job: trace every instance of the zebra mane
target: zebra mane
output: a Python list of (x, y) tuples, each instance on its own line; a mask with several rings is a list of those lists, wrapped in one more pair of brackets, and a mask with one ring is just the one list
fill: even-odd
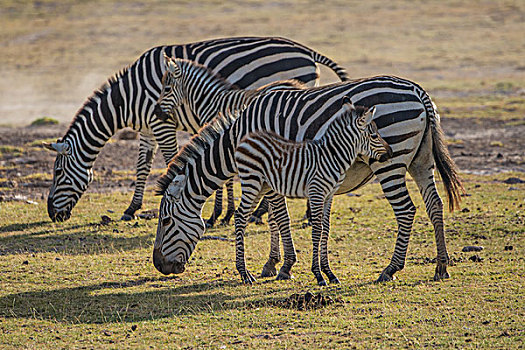
[(109, 78), (106, 82), (102, 84), (99, 88), (94, 90), (93, 92), (84, 103), (77, 111), (66, 132), (65, 135), (67, 135), (80, 118), (83, 111), (87, 108), (94, 110), (96, 110), (98, 105), (100, 102), (99, 100), (103, 98), (107, 92), (109, 88), (116, 84), (129, 70), (131, 66), (127, 66), (122, 69)]
[(156, 195), (163, 195), (165, 191), (175, 177), (179, 174), (183, 172), (184, 168), (189, 161), (199, 155), (210, 146), (212, 142), (216, 140), (233, 122), (238, 116), (234, 114), (230, 113), (223, 114), (219, 112), (218, 116), (214, 118), (211, 122), (203, 126), (178, 153), (169, 164), (165, 174), (158, 179), (157, 184)]

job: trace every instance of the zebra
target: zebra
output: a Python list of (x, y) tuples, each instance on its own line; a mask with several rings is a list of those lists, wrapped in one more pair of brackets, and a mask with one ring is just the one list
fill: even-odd
[[(277, 89), (298, 89), (306, 87), (297, 80), (289, 80), (273, 82), (256, 89), (240, 89), (218, 76), (205, 67), (192, 61), (165, 56), (166, 73), (163, 77), (162, 91), (155, 107), (157, 116), (165, 120), (172, 117), (177, 110), (184, 102), (193, 114), (199, 116), (202, 123), (206, 124), (212, 120), (220, 113), (231, 116), (242, 110), (259, 94), (265, 93)], [(228, 194), (228, 209), (222, 221), (223, 225), (228, 223), (234, 212), (233, 189), (233, 181), (228, 181), (226, 185)], [(221, 197), (222, 191), (218, 190), (213, 214), (205, 223), (208, 228), (213, 226), (222, 209), (222, 202)]]
[[(376, 176), (395, 214), (398, 230), (394, 252), (389, 264), (383, 269), (377, 282), (392, 280), (395, 273), (404, 268), (409, 239), (416, 210), (406, 186), (406, 173), (409, 172), (418, 186), (434, 229), (437, 251), (437, 259), (434, 280), (449, 278), (447, 267), (449, 259), (446, 245), (443, 218), (443, 204), (437, 191), (434, 176), (434, 166), (439, 171), (447, 195), (450, 211), (458, 206), (463, 189), (456, 166), (446, 147), (437, 109), (428, 95), (418, 84), (396, 76), (377, 76), (302, 90), (273, 91), (257, 97), (230, 126), (223, 122), (223, 128), (218, 127), (194, 141), (192, 146), (172, 160), (165, 174), (159, 179), (157, 192), (163, 195), (159, 210), (159, 219), (153, 251), (154, 266), (164, 274), (181, 272), (205, 229), (200, 213), (206, 199), (226, 181), (237, 173), (237, 166), (233, 157), (234, 150), (243, 137), (254, 131), (269, 130), (288, 139), (298, 141), (316, 139), (323, 135), (345, 96), (354, 104), (369, 108), (376, 107), (374, 118), (379, 133), (392, 149), (393, 157), (384, 162), (357, 160), (347, 172), (347, 176), (335, 194), (347, 193), (363, 186)], [(289, 270), (295, 261), (293, 246), (286, 246), (283, 238), (284, 261), (278, 276), (289, 276)], [(270, 256), (262, 272), (273, 268), (280, 257), (275, 250), (273, 235)], [(278, 211), (283, 223), (288, 223), (282, 201), (273, 208), (274, 212)], [(180, 195), (175, 202), (166, 190), (169, 186)], [(180, 180), (176, 185), (170, 184), (178, 175)], [(288, 233), (281, 231), (287, 237)]]
[[(287, 197), (308, 198), (311, 204), (312, 222), (312, 240), (313, 246), (312, 271), (319, 285), (323, 286), (327, 284), (322, 275), (321, 270), (329, 279), (330, 283), (341, 283), (329, 266), (328, 251), (328, 241), (330, 226), (330, 215), (333, 196), (345, 178), (345, 173), (358, 156), (385, 161), (392, 151), (386, 143), (377, 133), (377, 128), (372, 120), (375, 110), (375, 106), (368, 110), (360, 106), (355, 107), (350, 103), (344, 103), (341, 110), (336, 115), (323, 136), (315, 141), (294, 142), (287, 140), (271, 131), (260, 131), (249, 134), (242, 139), (235, 150), (234, 156), (241, 184), (242, 195), (235, 217), (236, 247), (236, 265), (244, 283), (251, 283), (256, 280), (246, 268), (244, 252), (244, 235), (247, 218), (253, 207), (265, 192), (271, 191)], [(319, 265), (319, 249), (321, 249), (321, 265)]]
[(154, 108), (161, 92), (162, 78), (165, 72), (163, 55), (186, 59), (200, 63), (239, 88), (255, 88), (271, 82), (286, 79), (296, 79), (310, 86), (318, 85), (319, 71), (316, 63), (328, 66), (343, 80), (348, 79), (344, 69), (328, 58), (294, 41), (278, 37), (239, 37), (210, 40), (182, 45), (159, 46), (146, 51), (133, 63), (116, 74), (90, 96), (76, 114), (70, 126), (63, 137), (52, 143), (44, 143), (44, 147), (57, 153), (53, 171), (53, 179), (48, 198), (47, 206), (49, 217), (54, 221), (63, 221), (70, 218), (72, 210), (93, 179), (92, 167), (99, 153), (105, 144), (119, 129), (130, 127), (140, 133), (140, 139), (134, 196), (121, 219), (131, 220), (137, 210), (141, 208), (146, 180), (151, 168), (153, 157), (159, 147), (166, 165), (178, 151), (176, 136), (177, 129), (193, 133), (197, 132), (203, 123), (198, 115), (193, 114), (186, 104), (182, 106), (175, 112), (175, 119), (162, 120), (154, 115)]

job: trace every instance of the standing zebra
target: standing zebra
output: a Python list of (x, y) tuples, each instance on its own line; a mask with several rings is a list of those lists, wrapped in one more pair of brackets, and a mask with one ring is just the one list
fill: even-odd
[[(295, 80), (279, 81), (265, 85), (256, 89), (240, 89), (216, 75), (205, 67), (192, 61), (165, 56), (166, 73), (163, 77), (163, 87), (155, 108), (156, 114), (166, 121), (184, 104), (188, 107), (192, 114), (198, 116), (205, 125), (219, 114), (230, 116), (235, 115), (241, 111), (254, 99), (260, 94), (277, 89), (298, 89), (306, 87)], [(228, 191), (228, 209), (222, 221), (223, 224), (227, 224), (234, 212), (233, 189), (233, 180), (226, 182)], [(222, 209), (221, 190), (216, 193), (215, 211), (206, 223), (207, 228), (213, 226)]]
[[(244, 235), (247, 218), (253, 207), (264, 194), (270, 190), (283, 196), (297, 198), (309, 198), (312, 216), (312, 241), (313, 245), (312, 270), (319, 285), (326, 285), (321, 270), (329, 279), (330, 283), (339, 283), (338, 279), (330, 269), (328, 255), (328, 242), (330, 227), (330, 217), (332, 198), (345, 178), (346, 172), (359, 155), (378, 160), (386, 160), (386, 154), (393, 152), (377, 133), (377, 128), (372, 120), (375, 107), (367, 111), (362, 107), (355, 108), (351, 103), (345, 103), (336, 115), (323, 136), (315, 141), (295, 142), (289, 141), (270, 131), (262, 131), (251, 133), (243, 138), (235, 150), (234, 158), (237, 166), (242, 192), (241, 200), (235, 215), (236, 249), (236, 264), (241, 277), (245, 283), (252, 283), (255, 279), (246, 268), (244, 252)], [(319, 265), (319, 243), (321, 247), (321, 265)]]
[[(386, 162), (358, 160), (350, 168), (345, 179), (336, 194), (346, 193), (362, 186), (377, 176), (387, 199), (393, 208), (398, 225), (398, 235), (392, 259), (380, 275), (378, 281), (391, 280), (395, 272), (403, 269), (416, 208), (408, 193), (405, 177), (407, 170), (418, 186), (434, 229), (437, 248), (437, 262), (434, 279), (438, 280), (449, 277), (447, 270), (448, 259), (443, 222), (443, 205), (437, 191), (434, 179), (434, 167), (436, 166), (442, 178), (451, 210), (458, 204), (462, 188), (455, 165), (446, 148), (437, 112), (430, 98), (422, 88), (411, 81), (391, 76), (380, 76), (303, 90), (273, 91), (256, 98), (230, 126), (226, 125), (194, 141), (188, 151), (180, 154), (171, 162), (166, 173), (159, 180), (159, 192), (164, 193), (159, 212), (159, 221), (153, 253), (154, 263), (158, 270), (166, 274), (181, 272), (204, 231), (201, 210), (207, 198), (226, 181), (237, 173), (237, 165), (233, 157), (234, 151), (241, 139), (250, 133), (261, 130), (269, 130), (287, 139), (298, 141), (318, 139), (327, 130), (330, 121), (340, 108), (340, 102), (345, 96), (354, 104), (369, 108), (376, 107), (374, 118), (379, 133), (392, 149), (394, 155)], [(295, 261), (295, 251), (285, 251), (285, 260), (280, 272), (284, 276), (289, 275), (289, 270)], [(279, 260), (272, 249), (266, 267)], [(275, 206), (286, 222), (284, 202)], [(175, 192), (180, 195), (174, 201), (169, 192)], [(178, 184), (170, 184), (175, 177), (179, 178)], [(280, 231), (285, 237), (290, 233)]]
[(346, 73), (337, 64), (326, 57), (296, 42), (282, 38), (260, 37), (242, 37), (211, 40), (183, 45), (159, 46), (146, 51), (136, 61), (113, 77), (90, 97), (77, 113), (65, 135), (55, 143), (45, 144), (46, 148), (57, 152), (54, 168), (53, 181), (48, 198), (48, 214), (53, 221), (63, 221), (69, 218), (72, 210), (93, 179), (92, 169), (94, 162), (105, 143), (120, 129), (128, 127), (140, 132), (140, 144), (134, 195), (131, 203), (124, 213), (123, 219), (131, 219), (136, 211), (141, 207), (146, 180), (158, 145), (167, 164), (177, 152), (176, 130), (182, 130), (194, 133), (206, 122), (192, 112), (187, 105), (182, 105), (175, 113), (175, 118), (163, 121), (154, 116), (154, 107), (161, 92), (162, 78), (165, 72), (163, 54), (200, 63), (239, 88), (255, 88), (271, 82), (286, 79), (296, 79), (306, 84), (316, 85), (319, 77), (317, 63), (327, 65), (343, 80), (347, 80)]

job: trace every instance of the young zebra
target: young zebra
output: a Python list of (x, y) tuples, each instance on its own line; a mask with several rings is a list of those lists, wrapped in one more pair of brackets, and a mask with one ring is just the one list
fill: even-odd
[[(241, 184), (242, 194), (241, 200), (235, 215), (236, 249), (236, 265), (243, 281), (248, 284), (256, 280), (246, 269), (244, 254), (244, 235), (247, 218), (253, 207), (264, 194), (270, 190), (283, 196), (298, 198), (309, 198), (311, 207), (313, 252), (312, 269), (319, 285), (327, 285), (320, 272), (325, 273), (331, 283), (340, 283), (330, 268), (327, 249), (330, 220), (330, 210), (333, 196), (344, 180), (347, 171), (359, 155), (378, 160), (386, 160), (385, 154), (393, 155), (391, 149), (379, 135), (373, 119), (375, 106), (369, 110), (360, 106), (355, 107), (350, 103), (344, 103), (341, 110), (320, 139), (313, 141), (295, 142), (284, 138), (270, 131), (261, 131), (249, 134), (241, 140), (235, 151), (234, 158), (236, 163)], [(319, 246), (321, 242), (321, 267), (319, 267)]]
[(174, 119), (163, 121), (154, 115), (155, 104), (161, 92), (162, 78), (165, 72), (163, 55), (187, 59), (201, 64), (230, 83), (242, 88), (256, 88), (272, 82), (287, 79), (296, 79), (310, 86), (317, 85), (319, 77), (317, 63), (327, 66), (335, 72), (341, 80), (346, 80), (347, 76), (343, 69), (330, 59), (294, 41), (277, 37), (234, 37), (177, 45), (157, 46), (143, 53), (137, 60), (110, 79), (89, 97), (77, 113), (65, 135), (56, 142), (44, 146), (57, 153), (53, 171), (53, 182), (49, 193), (47, 206), (49, 217), (54, 221), (63, 221), (69, 219), (72, 210), (93, 179), (92, 169), (95, 161), (104, 145), (119, 129), (130, 127), (140, 133), (135, 190), (131, 203), (124, 213), (122, 219), (131, 219), (136, 211), (141, 208), (146, 181), (158, 145), (166, 164), (178, 153), (176, 131), (180, 130), (195, 133), (209, 121), (194, 113), (185, 104), (177, 109)]

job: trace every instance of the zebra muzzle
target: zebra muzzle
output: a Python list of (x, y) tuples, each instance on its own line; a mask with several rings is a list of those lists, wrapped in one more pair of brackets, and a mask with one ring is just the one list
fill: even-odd
[(185, 264), (176, 261), (174, 262), (169, 262), (162, 253), (159, 248), (154, 248), (153, 253), (153, 262), (156, 269), (160, 272), (165, 275), (174, 274), (179, 274), (184, 272), (185, 268)]
[(157, 118), (165, 122), (169, 117), (169, 115), (163, 111), (159, 104), (156, 104), (153, 111)]

